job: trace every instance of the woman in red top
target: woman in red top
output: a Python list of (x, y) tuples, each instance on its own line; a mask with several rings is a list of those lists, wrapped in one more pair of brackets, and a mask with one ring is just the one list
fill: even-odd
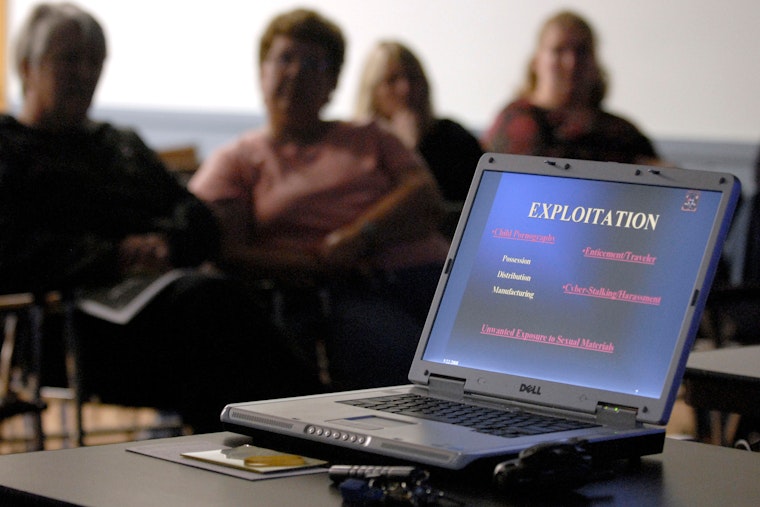
[(548, 19), (539, 33), (537, 48), (529, 64), (525, 83), (517, 98), (503, 109), (481, 139), (482, 144), (487, 151), (521, 154), (631, 163), (656, 163), (658, 157), (650, 140), (630, 122), (603, 109), (602, 103), (607, 91), (606, 76), (597, 59), (595, 35), (587, 21), (573, 12), (563, 11)]

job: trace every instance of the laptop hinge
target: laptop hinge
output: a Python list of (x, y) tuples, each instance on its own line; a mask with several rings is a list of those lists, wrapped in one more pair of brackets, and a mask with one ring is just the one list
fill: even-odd
[(627, 407), (603, 403), (598, 403), (596, 411), (596, 422), (602, 425), (618, 428), (634, 428), (637, 424), (637, 409), (632, 407)]
[(432, 375), (429, 378), (428, 387), (430, 394), (433, 396), (451, 400), (460, 401), (464, 398), (464, 393), (465, 379)]

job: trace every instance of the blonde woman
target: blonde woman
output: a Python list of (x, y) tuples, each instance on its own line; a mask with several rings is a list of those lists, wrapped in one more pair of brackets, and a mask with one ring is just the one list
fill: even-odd
[(482, 150), (476, 138), (463, 126), (449, 119), (436, 118), (433, 109), (429, 82), (421, 63), (414, 53), (404, 44), (394, 41), (381, 41), (368, 54), (361, 79), (356, 108), (357, 118), (361, 120), (377, 120), (402, 140), (407, 147), (417, 150), (425, 160), (436, 178), (445, 199), (452, 201), (460, 201), (465, 199), (478, 159), (482, 154)]

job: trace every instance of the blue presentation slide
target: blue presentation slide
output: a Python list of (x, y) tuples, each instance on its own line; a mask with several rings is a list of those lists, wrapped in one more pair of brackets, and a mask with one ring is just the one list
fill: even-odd
[(577, 383), (591, 387), (658, 397), (695, 287), (696, 277), (711, 231), (721, 194), (668, 187), (652, 187), (615, 182), (509, 173), (485, 172), (449, 280), (423, 359), (555, 381)]

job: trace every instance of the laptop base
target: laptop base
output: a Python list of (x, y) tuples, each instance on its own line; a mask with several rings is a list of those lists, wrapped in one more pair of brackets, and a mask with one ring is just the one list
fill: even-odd
[[(256, 445), (284, 452), (309, 456), (325, 460), (332, 464), (369, 465), (409, 465), (411, 461), (383, 455), (300, 438), (296, 437), (229, 423), (222, 423), (225, 430), (248, 436), (254, 439)], [(660, 432), (651, 432), (636, 436), (599, 442), (589, 443), (585, 446), (594, 459), (601, 462), (625, 459), (638, 459), (643, 456), (662, 453), (665, 439), (665, 429)], [(516, 458), (518, 453), (482, 458), (471, 463), (462, 469), (454, 470), (424, 463), (415, 463), (428, 470), (440, 473), (463, 475), (475, 478), (488, 477), (489, 481), (495, 466), (503, 461)]]

